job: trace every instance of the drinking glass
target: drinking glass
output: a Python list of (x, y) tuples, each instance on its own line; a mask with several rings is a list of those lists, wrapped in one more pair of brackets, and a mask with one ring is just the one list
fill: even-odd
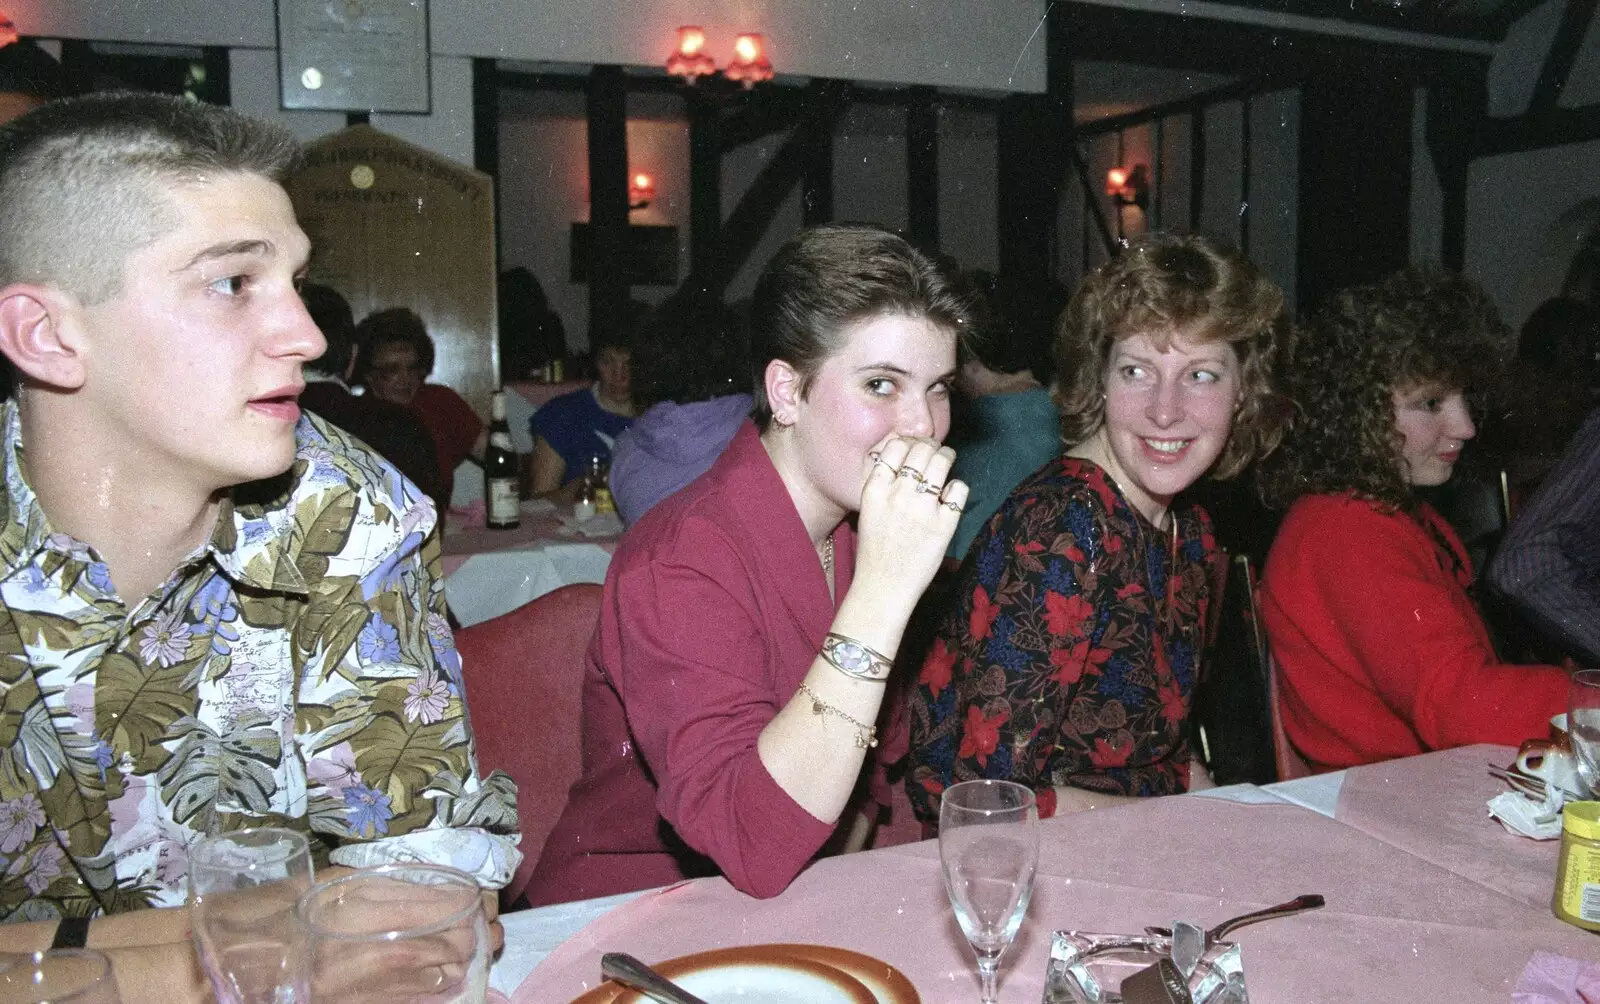
[(219, 1004), (290, 1004), (298, 999), (294, 982), (301, 970), (295, 954), (299, 942), (292, 919), (296, 900), (311, 886), (313, 874), (307, 839), (303, 834), (283, 828), (263, 827), (213, 835), (201, 839), (189, 850), (189, 895), (193, 934), (199, 958)]
[(1591, 796), (1600, 797), (1600, 669), (1584, 669), (1574, 674), (1569, 687), (1568, 716), (1569, 735), (1581, 782), (1587, 787)]
[(121, 1004), (108, 958), (99, 952), (87, 949), (54, 949), (35, 953), (0, 955), (0, 1004)]
[(999, 959), (1015, 937), (1030, 900), (1038, 856), (1038, 817), (1034, 793), (1029, 788), (1009, 781), (980, 779), (958, 783), (943, 791), (940, 809), (939, 848), (943, 877), (958, 923), (977, 955), (983, 1004), (994, 1004), (998, 1000), (996, 984)]
[(479, 1004), (485, 1000), (491, 948), (489, 930), (479, 887), (471, 876), (444, 866), (406, 864), (381, 866), (315, 885), (301, 897), (295, 913), (306, 946), (302, 956), (306, 971), (303, 983), (313, 1000), (360, 1004)]

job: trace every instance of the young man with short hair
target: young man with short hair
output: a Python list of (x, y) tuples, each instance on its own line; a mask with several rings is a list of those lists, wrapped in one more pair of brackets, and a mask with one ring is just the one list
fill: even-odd
[(209, 831), (279, 824), (307, 831), (320, 866), (419, 858), (466, 869), (492, 888), (516, 867), (514, 787), (502, 773), (479, 779), (442, 592), (434, 507), (385, 462), (336, 429), (299, 412), (302, 367), (324, 347), (296, 291), (310, 249), (280, 181), (298, 153), (286, 132), (226, 110), (160, 95), (100, 95), (48, 105), (0, 129), (0, 348), (18, 374), (18, 395), (0, 410), (0, 858), (0, 920), (44, 922), (0, 928), (0, 947), (32, 950), (81, 928), (57, 918), (99, 917), (87, 933), (90, 946), (134, 946), (114, 958), (128, 1000), (158, 986), (169, 1001), (197, 992), (183, 911), (144, 913), (135, 925), (108, 914), (185, 902), (186, 847)]

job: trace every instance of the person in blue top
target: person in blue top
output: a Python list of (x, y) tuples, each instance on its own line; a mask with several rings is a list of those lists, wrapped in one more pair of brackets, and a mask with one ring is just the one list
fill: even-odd
[(601, 343), (595, 353), (598, 380), (593, 385), (556, 397), (539, 408), (529, 422), (534, 442), (532, 494), (562, 502), (571, 501), (590, 460), (597, 456), (609, 464), (615, 439), (629, 426), (635, 413), (630, 391), (630, 350), (625, 343)]
[(1056, 315), (1065, 304), (1065, 291), (1026, 293), (1008, 290), (981, 271), (967, 275), (981, 302), (978, 335), (971, 341), (971, 354), (958, 371), (957, 388), (962, 394), (959, 427), (950, 437), (957, 454), (954, 470), (971, 488), (967, 503), (946, 555), (961, 560), (976, 536), (1018, 483), (1062, 452), (1058, 412), (1047, 387), (1050, 377), (1050, 342)]

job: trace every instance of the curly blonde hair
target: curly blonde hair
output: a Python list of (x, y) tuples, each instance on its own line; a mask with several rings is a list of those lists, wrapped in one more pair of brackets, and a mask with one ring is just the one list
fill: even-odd
[(1283, 448), (1261, 476), (1262, 497), (1271, 505), (1286, 506), (1301, 495), (1349, 493), (1400, 509), (1411, 509), (1416, 502), (1400, 456), (1403, 439), (1396, 426), (1393, 393), (1423, 387), (1464, 391), (1471, 399), (1493, 390), (1512, 349), (1511, 335), (1485, 291), (1474, 281), (1442, 271), (1407, 268), (1377, 283), (1351, 287), (1332, 296), (1304, 325), (1285, 373), (1286, 389), (1297, 406)]
[(1104, 424), (1106, 377), (1113, 346), (1120, 339), (1144, 333), (1163, 350), (1178, 333), (1203, 341), (1223, 340), (1233, 346), (1240, 362), (1242, 402), (1212, 476), (1230, 478), (1277, 447), (1288, 408), (1273, 388), (1273, 366), (1289, 331), (1281, 290), (1231, 245), (1205, 236), (1150, 233), (1134, 239), (1122, 253), (1089, 275), (1058, 320), (1054, 350), (1058, 380), (1054, 396), (1060, 412), (1062, 439), (1069, 448), (1090, 439)]

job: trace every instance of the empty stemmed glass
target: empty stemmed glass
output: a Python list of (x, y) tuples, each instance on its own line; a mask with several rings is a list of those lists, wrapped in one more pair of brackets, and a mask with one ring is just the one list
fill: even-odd
[(1038, 818), (1034, 793), (1028, 787), (1007, 781), (981, 779), (959, 783), (945, 790), (941, 796), (939, 845), (943, 879), (959, 925), (976, 952), (983, 1004), (997, 1003), (997, 971), (1001, 955), (1014, 939), (1030, 901), (1038, 856)]
[(299, 974), (298, 952), (299, 939), (292, 920), (296, 901), (312, 885), (312, 870), (307, 839), (302, 833), (275, 827), (263, 827), (207, 836), (189, 850), (189, 896), (194, 940), (201, 963), (220, 1004), (289, 1004), (297, 999), (295, 982)]

